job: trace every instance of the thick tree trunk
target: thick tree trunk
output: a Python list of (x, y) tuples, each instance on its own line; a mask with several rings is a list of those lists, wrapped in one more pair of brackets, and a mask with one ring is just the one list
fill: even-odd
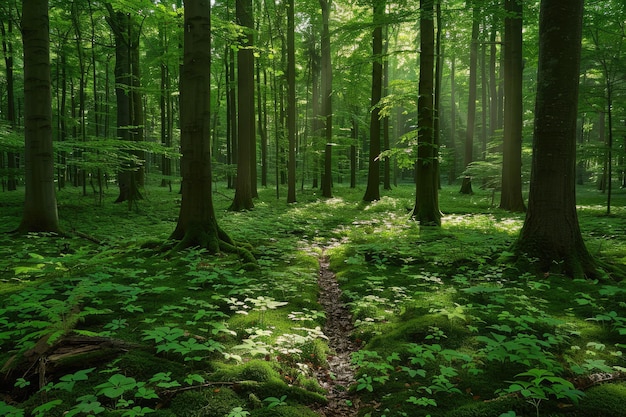
[(228, 210), (235, 211), (249, 210), (254, 208), (252, 183), (253, 179), (252, 172), (255, 150), (254, 146), (255, 142), (254, 78), (254, 57), (252, 48), (253, 44), (252, 28), (253, 30), (252, 5), (251, 0), (236, 0), (236, 11), (237, 21), (246, 31), (242, 38), (243, 47), (237, 51), (238, 85), (237, 95), (238, 111), (238, 143), (237, 166), (237, 177), (235, 183), (235, 196)]
[(554, 270), (576, 277), (595, 276), (596, 272), (593, 260), (583, 242), (577, 217), (575, 196), (576, 128), (583, 5), (583, 0), (542, 0), (540, 14), (539, 39), (539, 60), (531, 179), (528, 209), (523, 227), (516, 249), (518, 254), (524, 254), (539, 260), (539, 267), (546, 272)]
[(418, 124), (420, 128), (418, 134), (418, 152), (416, 164), (416, 197), (412, 217), (422, 225), (441, 226), (441, 213), (438, 206), (438, 184), (435, 180), (436, 168), (434, 163), (435, 151), (434, 134), (433, 130), (434, 124), (434, 103), (433, 94), (434, 88), (435, 46), (433, 12), (433, 0), (420, 0), (420, 7), (420, 70), (418, 104)]
[(505, 20), (504, 70), (505, 78), (505, 102), (502, 176), (500, 208), (515, 212), (522, 212), (526, 209), (522, 195), (522, 134), (523, 112), (522, 81), (523, 71), (522, 48), (522, 4), (516, 0), (505, 0), (505, 6), (508, 14)]
[(22, 27), (24, 54), (24, 114), (25, 136), (25, 202), (22, 220), (18, 228), (18, 232), (59, 232), (59, 225), (54, 180), (54, 159), (52, 137), (51, 82), (50, 77), (49, 34), (48, 0), (23, 0)]
[(369, 148), (368, 175), (367, 186), (363, 200), (367, 202), (375, 201), (380, 199), (380, 162), (381, 140), (381, 124), (379, 103), (382, 97), (383, 71), (382, 55), (383, 49), (383, 33), (382, 22), (384, 18), (385, 8), (385, 1), (373, 1), (373, 11), (374, 27), (372, 39), (372, 68), (371, 91), (370, 135)]
[(176, 250), (191, 246), (199, 246), (207, 249), (213, 253), (233, 247), (233, 242), (219, 227), (215, 216), (212, 195), (212, 174), (210, 128), (210, 51), (211, 33), (209, 0), (187, 0), (185, 4), (184, 19), (184, 52), (181, 82), (181, 147), (182, 201), (177, 225), (170, 238), (179, 242), (174, 249)]

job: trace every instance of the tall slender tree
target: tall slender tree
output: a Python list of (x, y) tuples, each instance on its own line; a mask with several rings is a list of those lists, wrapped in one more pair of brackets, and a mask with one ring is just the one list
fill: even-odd
[(522, 212), (526, 209), (522, 195), (522, 132), (523, 116), (522, 77), (523, 69), (522, 46), (522, 3), (518, 0), (505, 0), (505, 7), (507, 14), (505, 18), (504, 53), (505, 96), (503, 153), (501, 199), (499, 208), (516, 212)]
[[(115, 75), (116, 85), (115, 89), (116, 97), (117, 135), (122, 141), (143, 141), (143, 116), (141, 108), (142, 102), (139, 90), (139, 26), (132, 15), (121, 10), (115, 10), (110, 3), (105, 3), (108, 13), (107, 20), (113, 32), (115, 40)], [(131, 162), (125, 165), (118, 175), (118, 183), (120, 192), (116, 202), (122, 202), (127, 201), (131, 204), (142, 197), (139, 188), (142, 181), (141, 176), (142, 166), (135, 163), (135, 159), (131, 156)]]
[(324, 121), (324, 129), (326, 141), (324, 155), (324, 169), (322, 177), (321, 186), (322, 196), (330, 198), (332, 195), (332, 150), (333, 146), (332, 141), (333, 136), (332, 129), (332, 80), (331, 53), (330, 16), (332, 0), (319, 0), (322, 13), (321, 55), (321, 97), (322, 117)]
[(546, 272), (556, 269), (576, 277), (594, 276), (596, 272), (594, 261), (585, 246), (580, 230), (576, 209), (575, 183), (577, 111), (583, 6), (584, 0), (541, 0), (539, 31), (539, 57), (532, 161), (528, 210), (516, 248), (518, 253), (539, 259), (539, 267)]
[(52, 138), (52, 101), (51, 90), (48, 0), (24, 0), (22, 12), (22, 28), (24, 59), (24, 114), (25, 136), (25, 202), (22, 220), (17, 230), (21, 232), (60, 232), (54, 181), (54, 158)]
[[(14, 52), (12, 34), (13, 36), (13, 25), (12, 8), (9, 4), (5, 17), (7, 26), (5, 29), (5, 21), (0, 22), (0, 28), (2, 36), (2, 48), (5, 65), (7, 103), (6, 119), (12, 130), (16, 127), (15, 95), (14, 66), (15, 61), (13, 56)], [(7, 163), (8, 173), (6, 186), (8, 191), (15, 191), (17, 188), (17, 182), (15, 173), (17, 157), (15, 152), (9, 151), (7, 154)], [(4, 160), (3, 154), (0, 154), (0, 159)]]
[(417, 160), (415, 164), (416, 172), (416, 195), (415, 204), (412, 214), (412, 218), (419, 221), (421, 225), (441, 226), (441, 215), (438, 202), (438, 182), (436, 178), (437, 168), (434, 160), (436, 155), (434, 131), (434, 100), (433, 95), (434, 91), (435, 47), (434, 22), (434, 0), (420, 0), (420, 56), (418, 108), (418, 123), (419, 127), (418, 136)]
[[(467, 0), (472, 7), (473, 20), (472, 25), (470, 51), (469, 86), (468, 98), (467, 119), (464, 152), (464, 165), (466, 169), (473, 160), (474, 135), (476, 107), (477, 83), (477, 75), (478, 47), (480, 28), (480, 9), (476, 0)], [(466, 175), (463, 179), (460, 192), (464, 194), (472, 194), (471, 176)]]
[(236, 0), (236, 16), (237, 22), (244, 31), (237, 54), (237, 74), (238, 86), (237, 95), (238, 115), (237, 174), (235, 186), (235, 196), (228, 210), (237, 211), (254, 209), (252, 181), (256, 182), (256, 175), (253, 180), (252, 170), (256, 170), (254, 154), (256, 153), (255, 144), (255, 120), (254, 97), (254, 71), (253, 30), (254, 26), (252, 6), (252, 0)]
[(367, 186), (363, 200), (369, 202), (375, 201), (380, 199), (380, 163), (381, 141), (381, 123), (379, 103), (382, 97), (383, 75), (383, 22), (386, 5), (386, 0), (372, 0), (373, 6), (373, 21), (374, 27), (372, 37), (372, 64), (370, 126), (369, 154), (368, 177)]
[(292, 203), (296, 202), (296, 106), (295, 59), (295, 22), (294, 0), (287, 0), (287, 85), (288, 96), (287, 101), (287, 122), (288, 144), (288, 189), (287, 202)]

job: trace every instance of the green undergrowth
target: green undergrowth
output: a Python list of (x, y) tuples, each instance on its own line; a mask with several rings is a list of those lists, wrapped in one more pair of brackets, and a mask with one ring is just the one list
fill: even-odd
[[(327, 400), (315, 377), (317, 369), (326, 367), (330, 350), (322, 329), (327, 316), (317, 301), (318, 257), (326, 251), (356, 325), (353, 337), (361, 349), (352, 356), (358, 379), (350, 390), (361, 399), (360, 416), (549, 416), (619, 416), (626, 392), (621, 382), (626, 366), (621, 352), (626, 348), (626, 286), (618, 281), (589, 282), (557, 276), (534, 276), (507, 265), (507, 252), (519, 232), (524, 217), (493, 209), (491, 192), (481, 190), (471, 196), (460, 196), (455, 187), (441, 190), (442, 229), (421, 228), (407, 218), (414, 198), (412, 186), (398, 187), (373, 204), (362, 203), (362, 189), (336, 188), (332, 199), (320, 199), (313, 189), (299, 194), (299, 203), (288, 205), (274, 197), (274, 190), (262, 190), (254, 210), (240, 213), (227, 212), (233, 193), (220, 185), (214, 199), (219, 224), (231, 237), (251, 248), (260, 268), (250, 272), (236, 255), (211, 256), (195, 247), (167, 257), (151, 248), (154, 242), (164, 242), (175, 227), (181, 196), (160, 187), (148, 187), (134, 211), (114, 203), (115, 189), (109, 190), (102, 207), (72, 187), (59, 192), (59, 214), (66, 236), (0, 234), (0, 364), (3, 376), (0, 386), (0, 415), (13, 416), (242, 416), (309, 416)], [(610, 264), (626, 263), (626, 214), (617, 207), (609, 217), (601, 211), (602, 196), (589, 189), (581, 192), (580, 220), (591, 253)], [(23, 196), (19, 192), (0, 195), (0, 223), (5, 233), (18, 225)]]

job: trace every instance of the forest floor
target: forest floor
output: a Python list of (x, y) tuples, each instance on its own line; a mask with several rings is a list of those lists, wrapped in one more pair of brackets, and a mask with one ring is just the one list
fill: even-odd
[[(314, 190), (304, 190), (292, 206), (275, 198), (275, 190), (261, 190), (254, 210), (240, 213), (226, 212), (234, 193), (218, 183), (214, 199), (221, 228), (254, 252), (259, 268), (250, 272), (235, 255), (213, 256), (196, 247), (168, 257), (156, 250), (175, 228), (181, 196), (160, 187), (147, 187), (137, 206), (113, 204), (117, 190), (109, 188), (102, 205), (71, 187), (58, 192), (60, 222), (68, 235), (31, 234), (23, 237), (0, 233), (0, 415), (9, 417), (106, 416), (303, 417), (394, 416), (485, 417), (516, 416), (625, 417), (626, 385), (626, 281), (609, 266), (626, 266), (626, 190), (616, 190), (612, 215), (605, 215), (604, 196), (588, 186), (579, 189), (579, 217), (588, 250), (610, 268), (601, 280), (575, 280), (555, 274), (536, 275), (511, 264), (509, 250), (523, 222), (523, 216), (494, 209), (490, 190), (477, 190), (472, 196), (459, 195), (457, 185), (441, 189), (440, 204), (444, 215), (442, 228), (424, 228), (408, 220), (414, 189), (410, 184), (386, 191), (378, 203), (362, 203), (363, 190), (337, 186), (332, 199), (320, 199)], [(20, 222), (23, 193), (0, 193), (0, 232), (9, 232)]]

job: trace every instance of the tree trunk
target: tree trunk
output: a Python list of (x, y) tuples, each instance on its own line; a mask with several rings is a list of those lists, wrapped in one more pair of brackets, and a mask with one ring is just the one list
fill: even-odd
[(456, 89), (455, 73), (456, 71), (456, 57), (452, 54), (450, 66), (450, 106), (451, 104), (450, 113), (450, 130), (451, 132), (448, 144), (449, 151), (448, 156), (449, 161), (448, 176), (448, 184), (450, 185), (454, 183), (457, 177), (457, 143), (456, 145), (457, 134)]
[(288, 148), (288, 184), (287, 203), (296, 203), (296, 112), (296, 106), (295, 59), (295, 43), (294, 20), (294, 0), (288, 0), (286, 5), (287, 9), (287, 89), (288, 93), (287, 104), (287, 118)]
[[(479, 6), (472, 0), (473, 10), (473, 19), (470, 50), (469, 89), (466, 133), (465, 138), (464, 161), (465, 170), (473, 160), (473, 144), (475, 125), (476, 102), (477, 88), (477, 74), (479, 23)], [(472, 194), (471, 176), (464, 176), (460, 191), (463, 194)]]
[[(322, 135), (323, 125), (322, 116), (320, 83), (321, 75), (321, 57), (317, 46), (315, 34), (311, 34), (308, 44), (308, 48), (311, 76), (311, 128), (314, 144), (320, 143)], [(313, 169), (313, 175), (312, 188), (318, 188), (320, 165), (319, 147), (315, 146), (313, 154), (313, 159), (312, 163)]]
[(372, 64), (371, 99), (369, 155), (368, 174), (367, 186), (363, 200), (367, 202), (375, 201), (380, 199), (380, 162), (381, 140), (381, 124), (379, 103), (382, 97), (383, 69), (382, 57), (383, 47), (383, 24), (385, 9), (385, 1), (378, 0), (373, 2), (373, 18), (374, 22), (372, 49)]
[(254, 57), (252, 48), (253, 44), (252, 28), (253, 30), (252, 5), (251, 0), (236, 0), (236, 16), (238, 24), (243, 27), (244, 33), (241, 39), (242, 47), (237, 51), (238, 85), (237, 95), (238, 113), (238, 144), (237, 167), (237, 177), (235, 183), (235, 196), (228, 210), (235, 211), (249, 210), (254, 208), (253, 198), (252, 175), (255, 130), (254, 87)]
[(576, 209), (575, 181), (576, 145), (576, 128), (583, 5), (583, 0), (541, 0), (539, 35), (539, 58), (531, 179), (528, 209), (523, 227), (516, 248), (518, 254), (538, 258), (540, 269), (546, 272), (554, 270), (576, 277), (595, 276), (596, 272), (594, 262), (583, 241), (579, 226)]
[(434, 163), (435, 149), (433, 128), (434, 104), (433, 94), (434, 88), (435, 44), (434, 29), (433, 0), (420, 0), (420, 70), (418, 104), (418, 124), (420, 128), (418, 132), (418, 152), (416, 164), (416, 197), (412, 217), (422, 225), (441, 226), (441, 213), (438, 206), (438, 190), (435, 175), (437, 171)]
[(24, 58), (24, 114), (25, 136), (25, 202), (23, 216), (17, 232), (59, 232), (59, 225), (54, 180), (54, 158), (52, 138), (52, 124), (49, 34), (48, 0), (23, 0), (22, 27)]
[(207, 248), (212, 253), (232, 248), (233, 242), (219, 227), (215, 216), (212, 195), (212, 177), (210, 123), (210, 69), (211, 61), (210, 52), (211, 32), (209, 0), (186, 0), (184, 12), (184, 51), (181, 81), (181, 147), (182, 201), (177, 225), (170, 238), (179, 242), (174, 249), (176, 250), (192, 246)]
[[(392, 159), (389, 155), (381, 159), (384, 163), (383, 178), (383, 190), (391, 190), (391, 167)], [(391, 147), (390, 144), (390, 119), (389, 115), (385, 115), (382, 120), (383, 141), (382, 143), (383, 151), (389, 151)], [(389, 63), (389, 59), (385, 58), (383, 64), (383, 93), (386, 97), (389, 93), (389, 83), (390, 79)], [(384, 48), (383, 53), (386, 58), (389, 52), (389, 26), (385, 24), (384, 37)]]
[[(0, 22), (0, 26), (2, 33), (2, 40), (3, 54), (5, 62), (7, 98), (7, 112), (6, 119), (9, 123), (12, 130), (16, 127), (15, 106), (15, 100), (14, 96), (15, 88), (14, 77), (13, 75), (14, 71), (13, 46), (11, 37), (13, 25), (10, 19), (8, 21), (8, 35), (3, 22)], [(7, 165), (8, 169), (7, 186), (7, 191), (15, 191), (17, 188), (17, 182), (15, 174), (16, 168), (16, 161), (17, 155), (13, 152), (7, 152)], [(12, 11), (9, 8), (9, 13)]]
[[(117, 135), (120, 140), (127, 141), (135, 140), (131, 135), (133, 123), (133, 113), (135, 109), (133, 105), (133, 77), (132, 60), (135, 53), (131, 52), (134, 47), (138, 48), (138, 42), (133, 42), (133, 24), (131, 16), (119, 11), (115, 12), (109, 3), (104, 3), (109, 13), (107, 20), (114, 34), (115, 40), (115, 54), (116, 60), (115, 67), (116, 89)], [(116, 203), (128, 201), (130, 206), (142, 197), (139, 191), (139, 182), (136, 173), (138, 168), (132, 163), (127, 163), (122, 167), (118, 176), (119, 194)]]
[(523, 112), (522, 82), (523, 74), (522, 43), (522, 4), (516, 0), (505, 0), (505, 6), (507, 13), (505, 20), (504, 69), (505, 85), (503, 157), (500, 208), (515, 212), (522, 212), (526, 210), (522, 193), (522, 134)]
[(324, 154), (324, 172), (322, 177), (321, 186), (322, 197), (332, 198), (332, 103), (332, 76), (331, 57), (330, 34), (329, 25), (331, 4), (331, 0), (319, 0), (322, 12), (322, 20), (323, 18), (321, 41), (321, 89), (322, 115), (324, 122), (324, 129), (326, 142)]

